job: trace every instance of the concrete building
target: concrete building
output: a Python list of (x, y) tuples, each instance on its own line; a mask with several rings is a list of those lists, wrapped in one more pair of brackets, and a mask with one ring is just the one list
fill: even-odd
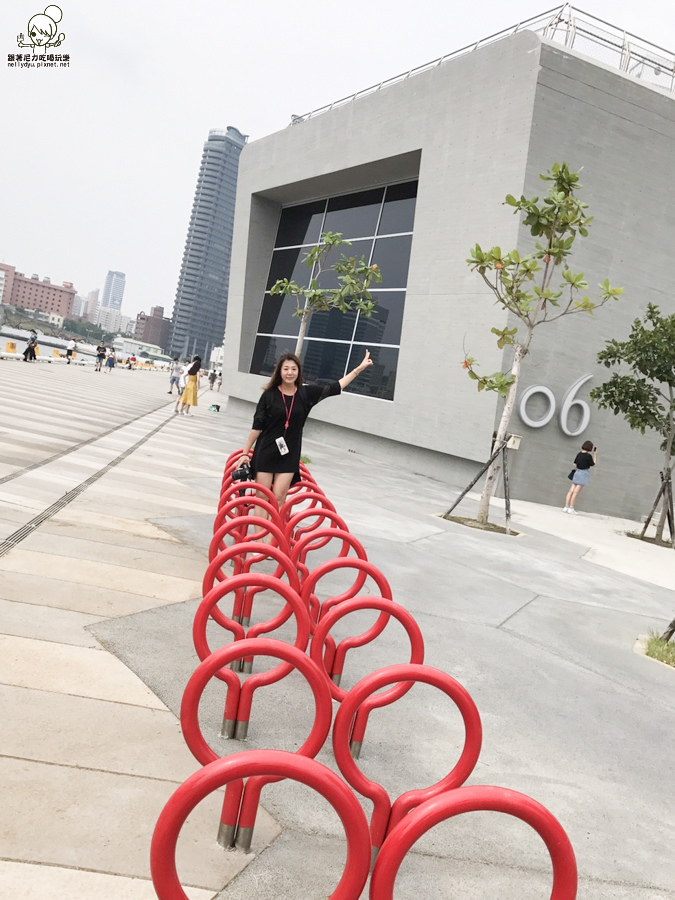
[(71, 315), (73, 302), (76, 292), (71, 282), (64, 282), (60, 285), (52, 284), (49, 277), (40, 278), (36, 273), (29, 278), (11, 266), (0, 262), (2, 302), (17, 307), (28, 309), (41, 310), (47, 313), (67, 318)]
[(125, 273), (111, 270), (107, 274), (104, 285), (101, 301), (101, 307), (114, 309), (119, 311), (121, 309), (125, 287)]
[(198, 354), (204, 359), (208, 359), (211, 348), (221, 344), (226, 320), (233, 222), (237, 183), (239, 156), (248, 138), (230, 125), (226, 130), (211, 130), (204, 146), (173, 311), (170, 345), (171, 354), (182, 356)]
[(150, 309), (150, 313), (141, 312), (137, 315), (135, 323), (134, 335), (138, 340), (157, 345), (164, 349), (168, 346), (170, 336), (171, 324), (171, 319), (164, 316), (164, 308), (160, 306), (155, 306)]
[(675, 136), (674, 57), (602, 22), (596, 46), (572, 44), (571, 34), (589, 34), (563, 18), (561, 14), (493, 38), (294, 121), (285, 130), (248, 144), (241, 154), (227, 323), (224, 379), (233, 404), (251, 410), (279, 352), (294, 348), (299, 323), (287, 301), (265, 293), (278, 277), (307, 278), (301, 259), (324, 230), (342, 231), (384, 273), (376, 318), (362, 321), (335, 313), (314, 315), (302, 359), (308, 378), (337, 378), (354, 366), (368, 347), (376, 364), (352, 384), (346, 397), (321, 404), (312, 415), (311, 434), (375, 457), (398, 458), (404, 472), (426, 471), (459, 487), (468, 482), (488, 456), (501, 402), (495, 394), (479, 393), (460, 365), (468, 352), (486, 373), (510, 368), (509, 352), (498, 350), (491, 329), (514, 326), (465, 259), (474, 243), (529, 252), (532, 236), (503, 201), (506, 194), (541, 195), (546, 189), (538, 176), (558, 160), (583, 171), (581, 196), (595, 217), (588, 239), (578, 241), (571, 268), (585, 273), (591, 295), (605, 278), (626, 290), (621, 300), (591, 316), (577, 315), (539, 329), (524, 365), (511, 431), (523, 435), (519, 451), (511, 454), (511, 491), (519, 498), (562, 506), (569, 468), (583, 440), (599, 445), (599, 463), (580, 504), (599, 512), (635, 518), (647, 511), (659, 485), (660, 437), (632, 432), (623, 420), (588, 405), (589, 390), (609, 375), (595, 360), (608, 338), (627, 336), (631, 322), (653, 301), (666, 313), (675, 312), (668, 248), (675, 242), (672, 163)]

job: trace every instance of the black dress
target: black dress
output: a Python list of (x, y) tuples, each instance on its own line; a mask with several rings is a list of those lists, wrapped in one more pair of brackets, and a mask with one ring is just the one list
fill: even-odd
[[(338, 381), (324, 386), (311, 384), (299, 386), (293, 398), (283, 394), (278, 387), (266, 390), (260, 398), (254, 416), (252, 429), (261, 431), (254, 448), (251, 466), (254, 474), (258, 472), (281, 473), (294, 473), (296, 481), (299, 477), (299, 470), (303, 428), (311, 409), (319, 402), (327, 397), (336, 396), (342, 392)], [(283, 436), (289, 450), (287, 454), (281, 455), (275, 441)], [(285, 424), (290, 409), (287, 429)]]

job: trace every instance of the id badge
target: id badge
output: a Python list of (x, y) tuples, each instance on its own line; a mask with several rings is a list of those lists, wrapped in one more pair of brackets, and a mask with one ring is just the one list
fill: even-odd
[(279, 451), (280, 455), (285, 455), (289, 453), (289, 449), (285, 441), (284, 437), (279, 437), (275, 442)]

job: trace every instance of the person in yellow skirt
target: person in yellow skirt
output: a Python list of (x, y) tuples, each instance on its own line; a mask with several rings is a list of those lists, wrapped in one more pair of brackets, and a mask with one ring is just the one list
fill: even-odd
[(182, 415), (190, 415), (190, 407), (198, 405), (198, 393), (201, 364), (201, 357), (195, 356), (186, 374), (186, 385), (176, 405), (175, 412)]

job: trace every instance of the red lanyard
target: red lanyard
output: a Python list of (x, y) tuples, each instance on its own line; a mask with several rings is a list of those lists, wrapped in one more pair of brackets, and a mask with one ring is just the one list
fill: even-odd
[(295, 397), (297, 392), (297, 388), (293, 395), (289, 406), (287, 406), (285, 397), (287, 397), (279, 387), (286, 415), (285, 422), (285, 430), (287, 430), (289, 426), (290, 418), (292, 413)]

